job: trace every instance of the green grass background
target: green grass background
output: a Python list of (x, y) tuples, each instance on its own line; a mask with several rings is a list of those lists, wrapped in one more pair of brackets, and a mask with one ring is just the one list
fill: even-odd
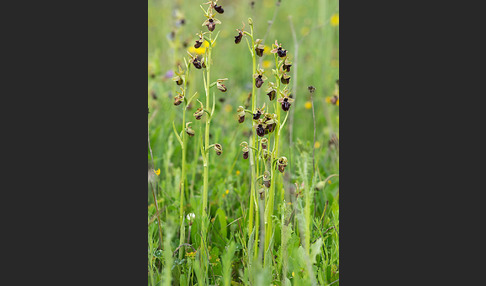
[[(298, 171), (304, 164), (312, 164), (313, 127), (312, 110), (305, 107), (310, 98), (307, 86), (315, 86), (314, 102), (318, 148), (314, 151), (320, 181), (332, 174), (339, 174), (339, 153), (327, 145), (331, 134), (339, 135), (339, 107), (325, 101), (334, 94), (335, 82), (339, 77), (339, 25), (330, 25), (331, 16), (339, 14), (338, 0), (282, 1), (278, 9), (274, 0), (255, 1), (253, 9), (249, 1), (220, 1), (226, 13), (215, 16), (223, 23), (215, 28), (221, 33), (213, 50), (212, 79), (227, 78), (227, 93), (215, 92), (217, 101), (215, 115), (211, 125), (211, 142), (218, 142), (223, 145), (223, 156), (210, 156), (210, 180), (209, 200), (212, 218), (219, 214), (210, 227), (212, 267), (210, 277), (211, 284), (223, 285), (224, 277), (230, 277), (231, 284), (282, 285), (282, 263), (275, 262), (272, 269), (257, 271), (257, 265), (247, 263), (248, 234), (245, 229), (249, 197), (249, 161), (242, 159), (240, 143), (248, 140), (251, 124), (248, 117), (244, 124), (237, 124), (236, 108), (244, 103), (251, 89), (251, 58), (244, 38), (238, 46), (234, 42), (237, 28), (242, 28), (242, 21), (248, 30), (247, 18), (253, 19), (256, 38), (264, 38), (269, 22), (278, 11), (264, 44), (270, 46), (277, 39), (289, 53), (293, 65), (290, 76), (298, 63), (298, 82), (292, 78), (289, 87), (297, 84), (294, 103), (293, 148), (289, 144), (288, 123), (281, 138), (280, 153), (289, 159), (289, 182), (280, 182), (281, 186), (302, 182), (307, 174)], [(186, 254), (192, 250), (182, 247), (185, 256), (181, 259), (171, 253), (179, 246), (178, 191), (181, 161), (181, 150), (172, 129), (172, 121), (180, 131), (182, 118), (181, 109), (173, 105), (173, 96), (178, 88), (172, 80), (163, 78), (166, 72), (176, 69), (177, 63), (183, 64), (182, 57), (189, 58), (186, 52), (197, 38), (195, 33), (208, 30), (201, 25), (205, 18), (200, 7), (203, 1), (148, 0), (148, 79), (149, 137), (153, 153), (155, 169), (160, 169), (156, 191), (158, 195), (164, 234), (164, 250), (158, 249), (158, 232), (151, 190), (148, 190), (148, 273), (150, 285), (192, 285), (197, 284), (194, 267), (195, 260)], [(339, 285), (339, 206), (338, 202), (339, 178), (334, 176), (323, 190), (316, 191), (313, 200), (314, 225), (311, 242), (322, 239), (312, 273), (319, 285)], [(187, 161), (188, 199), (183, 211), (198, 213), (199, 198), (202, 188), (202, 164), (198, 150), (198, 136), (189, 138)], [(291, 233), (288, 244), (287, 278), (292, 285), (310, 285), (313, 281), (305, 264), (305, 259), (299, 255), (300, 235), (296, 216), (291, 224)], [(190, 96), (197, 91), (201, 100), (205, 97), (201, 70), (192, 69), (188, 88)], [(194, 108), (186, 113), (196, 133), (202, 132), (204, 126), (192, 116)], [(297, 60), (289, 17), (291, 16), (299, 46)], [(191, 234), (194, 248), (198, 249), (197, 226), (195, 222)], [(231, 262), (229, 274), (223, 275), (223, 258)], [(233, 241), (235, 252), (232, 257), (222, 257)], [(258, 98), (259, 107), (269, 100), (262, 90)], [(282, 243), (281, 228), (276, 228), (275, 242)], [(175, 47), (168, 39), (171, 31), (175, 31)], [(186, 23), (177, 28), (176, 21), (182, 17)], [(297, 198), (292, 206), (296, 209), (302, 202)], [(273, 55), (266, 55), (263, 59), (273, 62)], [(275, 249), (275, 256), (283, 255), (280, 249)], [(266, 75), (271, 78), (271, 68), (266, 70)], [(325, 218), (321, 219), (325, 209)], [(329, 227), (335, 227), (324, 233)]]

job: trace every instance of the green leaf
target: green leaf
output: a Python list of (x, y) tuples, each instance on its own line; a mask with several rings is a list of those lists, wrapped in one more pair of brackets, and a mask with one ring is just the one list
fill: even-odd
[(219, 208), (216, 212), (216, 215), (220, 224), (220, 232), (221, 236), (225, 239), (227, 238), (227, 230), (226, 226), (227, 224), (226, 215), (223, 209)]
[(316, 257), (321, 251), (321, 247), (323, 242), (321, 237), (316, 242), (311, 245), (311, 249), (310, 258), (311, 263), (314, 264), (316, 263)]

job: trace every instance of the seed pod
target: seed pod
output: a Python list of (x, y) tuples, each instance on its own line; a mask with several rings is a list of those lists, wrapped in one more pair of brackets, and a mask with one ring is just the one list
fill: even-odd
[(277, 162), (278, 170), (282, 173), (284, 172), (285, 168), (287, 165), (288, 161), (286, 157), (283, 157), (279, 158)]
[(261, 137), (263, 137), (265, 134), (265, 130), (262, 124), (258, 124), (256, 128), (257, 135)]
[(285, 73), (284, 73), (281, 78), (282, 85), (283, 84), (289, 84), (290, 78), (290, 76)]
[(214, 7), (214, 8), (218, 13), (223, 14), (224, 12), (224, 10), (220, 4), (219, 6), (215, 4)]
[(261, 146), (263, 150), (267, 150), (268, 145), (266, 144), (268, 144), (268, 140), (267, 138), (263, 138), (261, 141)]
[(190, 122), (186, 123), (186, 125), (185, 132), (191, 137), (195, 135), (195, 131), (189, 126), (191, 123), (192, 122)]
[(263, 185), (264, 183), (265, 187), (270, 188), (271, 182), (271, 176), (269, 172), (267, 171), (265, 171), (263, 177)]
[(216, 153), (218, 156), (222, 154), (223, 150), (222, 151), (222, 146), (220, 144), (216, 143), (214, 146), (214, 148), (216, 152)]
[(239, 106), (237, 110), (238, 120), (239, 123), (243, 123), (245, 119), (245, 112), (243, 107), (241, 106)]
[(196, 120), (200, 120), (202, 117), (204, 113), (204, 109), (201, 107), (197, 109), (194, 113), (195, 118)]

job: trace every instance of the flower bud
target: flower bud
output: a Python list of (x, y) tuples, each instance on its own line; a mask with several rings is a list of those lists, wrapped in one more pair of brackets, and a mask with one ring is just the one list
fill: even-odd
[(196, 42), (194, 46), (195, 49), (196, 47), (196, 49), (200, 47), (202, 44), (203, 43), (202, 39), (198, 39), (200, 40), (196, 40)]
[(186, 125), (185, 132), (191, 137), (195, 135), (195, 131), (189, 126), (191, 123), (192, 122), (190, 122), (186, 123)]
[(263, 185), (264, 183), (265, 187), (270, 188), (271, 182), (271, 177), (270, 172), (266, 171), (265, 170), (263, 177)]
[(224, 13), (224, 10), (220, 4), (219, 6), (215, 4), (214, 7), (214, 8), (217, 12), (221, 14)]
[(242, 151), (243, 153), (243, 159), (248, 159), (249, 155), (249, 148), (247, 147), (243, 147)]
[(216, 153), (218, 156), (222, 154), (223, 150), (222, 151), (222, 146), (220, 144), (216, 143), (214, 146), (214, 148), (216, 152)]
[(204, 109), (201, 107), (199, 108), (194, 112), (194, 117), (195, 115), (196, 120), (200, 120), (202, 117), (204, 113)]
[(261, 200), (264, 200), (265, 194), (265, 189), (262, 188), (258, 190), (259, 195)]
[(241, 31), (237, 31), (240, 33), (236, 36), (235, 37), (235, 44), (239, 44), (241, 42), (243, 34)]
[(245, 119), (245, 112), (243, 107), (241, 106), (239, 106), (237, 110), (238, 120), (239, 123), (243, 123)]
[(217, 84), (217, 88), (222, 92), (226, 92), (227, 90), (226, 86), (222, 83), (224, 81), (228, 79), (218, 79), (216, 83)]
[(285, 168), (287, 165), (288, 161), (286, 157), (283, 157), (279, 158), (277, 162), (278, 170), (282, 173), (284, 172)]
[(261, 146), (263, 150), (267, 150), (268, 144), (268, 140), (267, 138), (263, 138), (261, 141)]

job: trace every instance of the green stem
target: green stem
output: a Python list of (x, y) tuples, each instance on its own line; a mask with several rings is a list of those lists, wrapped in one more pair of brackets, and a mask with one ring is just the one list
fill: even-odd
[[(259, 212), (254, 210), (259, 208), (257, 204), (255, 207), (253, 202), (257, 200), (258, 196), (256, 193), (256, 178), (258, 175), (258, 166), (259, 160), (258, 156), (254, 156), (254, 164), (251, 166), (252, 168), (251, 192), (250, 199), (251, 205), (250, 203), (249, 226), (249, 236), (253, 229), (253, 222), (255, 219), (255, 238), (254, 257), (257, 257), (258, 253), (258, 243), (259, 234), (258, 236), (259, 228)], [(257, 101), (255, 79), (253, 76), (256, 72), (256, 54), (254, 50), (255, 44), (253, 34), (254, 36), (253, 25), (250, 25), (251, 32), (250, 36), (251, 40), (252, 70), (252, 112), (256, 111), (256, 103)], [(251, 147), (254, 149), (258, 149), (257, 143), (257, 139), (256, 130), (252, 119), (252, 134)]]
[[(183, 232), (184, 206), (185, 180), (186, 178), (186, 149), (187, 144), (186, 139), (187, 138), (185, 130), (184, 131), (186, 120), (186, 111), (187, 105), (185, 100), (183, 104), (182, 137), (182, 142), (181, 146), (182, 158), (181, 174), (180, 183), (180, 229), (181, 227), (180, 235), (180, 244), (184, 243), (185, 235), (184, 230)], [(186, 65), (186, 76), (184, 82), (184, 93), (186, 96), (186, 83), (188, 76), (188, 68)], [(179, 259), (183, 259), (183, 248), (179, 253)]]
[[(208, 170), (209, 160), (209, 152), (205, 152), (203, 155), (204, 159), (204, 171), (203, 192), (202, 215), (201, 217), (202, 221), (202, 239), (201, 243), (202, 255), (202, 260), (206, 262), (207, 252), (206, 246), (207, 244), (207, 235), (206, 222), (208, 214), (208, 182), (209, 174)], [(210, 33), (210, 44), (207, 50), (208, 52), (207, 56), (206, 69), (207, 74), (205, 88), (206, 86), (206, 102), (205, 109), (209, 108), (210, 98), (210, 70), (211, 66), (212, 38), (212, 33)], [(208, 114), (206, 117), (205, 131), (204, 150), (209, 150), (209, 138), (210, 118)], [(204, 267), (205, 275), (207, 275), (208, 271), (207, 262), (203, 263)]]
[[(266, 217), (265, 246), (265, 252), (267, 251), (273, 231), (272, 217), (273, 215), (275, 195), (275, 188), (277, 172), (275, 172), (275, 168), (273, 167), (273, 163), (276, 158), (278, 158), (278, 153), (280, 129), (280, 109), (276, 100), (275, 101), (274, 108), (277, 115), (277, 120), (278, 124), (274, 133), (275, 139), (271, 156), (271, 183), (269, 191), (269, 197), (266, 208)], [(275, 56), (275, 61), (277, 69), (276, 80), (276, 87), (279, 94), (280, 82), (278, 64), (278, 58), (276, 53)], [(267, 265), (268, 261), (264, 258), (264, 265)], [(283, 201), (283, 194), (282, 199)]]

